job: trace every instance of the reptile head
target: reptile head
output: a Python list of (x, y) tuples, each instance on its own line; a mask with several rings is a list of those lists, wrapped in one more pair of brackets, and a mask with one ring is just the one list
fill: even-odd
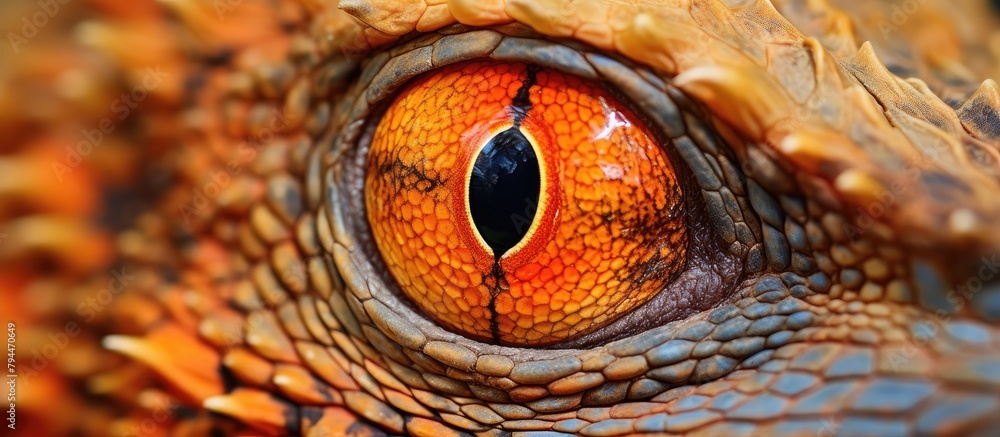
[[(853, 29), (849, 16), (827, 2), (535, 0), (421, 2), (344, 0), (338, 5), (307, 1), (281, 14), (286, 25), (278, 42), (251, 38), (228, 57), (208, 59), (188, 73), (206, 83), (191, 88), (171, 139), (179, 152), (164, 164), (173, 181), (134, 229), (124, 234), (119, 249), (136, 278), (116, 305), (103, 346), (152, 368), (173, 408), (164, 423), (200, 429), (247, 429), (272, 434), (333, 435), (379, 433), (425, 435), (502, 434), (534, 431), (606, 436), (638, 433), (730, 435), (880, 435), (990, 433), (1000, 412), (1000, 199), (1000, 90), (992, 79), (970, 89), (992, 66), (960, 65), (956, 53), (901, 52), (890, 37), (876, 41), (891, 58), (884, 63), (873, 44), (855, 42), (874, 31), (926, 38), (926, 33), (899, 23), (892, 8)], [(417, 268), (397, 271), (367, 211), (385, 200), (370, 195), (370, 172), (450, 187), (398, 161), (368, 166), (381, 121), (406, 92), (435, 74), (466, 65), (528, 66), (512, 79), (532, 90), (535, 70), (599, 86), (654, 137), (677, 176), (683, 256), (653, 295), (595, 326), (554, 340), (520, 342), (496, 317), (474, 333), (449, 325), (404, 289)], [(196, 32), (221, 32), (228, 27), (197, 20), (204, 8), (174, 5), (179, 19)], [(918, 10), (900, 9), (903, 19), (916, 23), (935, 6), (914, 1)], [(406, 247), (411, 236), (400, 231), (386, 238)], [(215, 10), (220, 18), (242, 6), (226, 4)]]

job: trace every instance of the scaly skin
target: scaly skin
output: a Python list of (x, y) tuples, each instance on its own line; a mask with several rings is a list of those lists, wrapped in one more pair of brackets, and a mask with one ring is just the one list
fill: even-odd
[[(107, 331), (103, 346), (135, 361), (123, 363), (73, 342), (96, 361), (60, 368), (69, 378), (84, 379), (105, 405), (125, 405), (118, 419), (101, 406), (77, 428), (86, 432), (209, 433), (340, 435), (348, 434), (487, 435), (539, 431), (583, 434), (834, 435), (992, 434), (1000, 424), (1000, 288), (996, 279), (1000, 241), (1000, 93), (994, 81), (977, 82), (998, 72), (987, 38), (964, 38), (964, 29), (995, 29), (997, 20), (975, 4), (951, 22), (931, 2), (916, 9), (880, 41), (898, 71), (921, 79), (896, 77), (880, 60), (873, 45), (855, 42), (894, 21), (892, 5), (852, 25), (848, 14), (823, 1), (723, 2), (712, 0), (637, 2), (533, 0), (392, 2), (360, 0), (278, 7), (274, 15), (248, 2), (223, 13), (182, 1), (166, 3), (184, 29), (148, 25), (122, 31), (112, 18), (78, 31), (88, 43), (119, 62), (134, 86), (158, 58), (180, 78), (200, 77), (202, 86), (156, 88), (151, 106), (135, 115), (143, 122), (171, 127), (149, 135), (125, 134), (128, 141), (148, 140), (147, 168), (161, 170), (169, 181), (133, 227), (117, 239), (129, 289), (83, 323), (88, 336)], [(406, 79), (439, 66), (480, 57), (538, 64), (607, 83), (634, 102), (692, 175), (690, 225), (697, 230), (687, 271), (664, 290), (660, 304), (618, 321), (618, 334), (586, 336), (555, 350), (495, 346), (448, 332), (405, 303), (378, 258), (361, 205), (366, 125)], [(203, 55), (230, 48), (234, 55), (191, 63), (191, 47), (167, 43), (153, 54), (129, 52), (118, 35), (192, 35), (215, 42)], [(65, 318), (47, 313), (59, 325), (86, 317), (78, 306), (100, 284), (72, 290)], [(149, 9), (94, 4), (112, 17), (150, 17)], [(923, 42), (909, 55), (892, 44), (907, 39)], [(63, 264), (91, 271), (67, 252)], [(67, 388), (38, 387), (56, 397)], [(246, 17), (264, 20), (248, 31)], [(147, 367), (158, 377), (150, 386)]]

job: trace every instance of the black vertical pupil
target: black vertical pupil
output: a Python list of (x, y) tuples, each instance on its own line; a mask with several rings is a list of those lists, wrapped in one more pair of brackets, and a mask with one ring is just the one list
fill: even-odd
[(471, 216), (479, 233), (492, 249), (497, 259), (521, 240), (527, 232), (536, 211), (540, 192), (540, 172), (537, 158), (531, 145), (519, 129), (513, 127), (494, 136), (479, 153), (473, 168), (469, 189), (469, 196)]

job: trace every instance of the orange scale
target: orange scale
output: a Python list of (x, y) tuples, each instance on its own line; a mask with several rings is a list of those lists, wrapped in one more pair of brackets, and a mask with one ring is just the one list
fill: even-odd
[(458, 300), (454, 300), (454, 301), (458, 308), (458, 310), (464, 313), (468, 313), (471, 309), (472, 308), (469, 303), (467, 299), (456, 299)]
[[(578, 238), (567, 239), (567, 240), (563, 242), (563, 247), (573, 251), (582, 252), (586, 250), (586, 248), (583, 244), (583, 240)], [(572, 234), (575, 232), (569, 228), (568, 233)]]
[(603, 181), (607, 179), (607, 177), (603, 169), (599, 167), (590, 167), (586, 170), (591, 178), (596, 181)]
[(440, 243), (434, 246), (434, 253), (438, 258), (439, 264), (437, 264), (443, 268), (446, 268), (450, 271), (454, 271), (456, 263), (452, 253), (449, 251), (447, 246)]
[(403, 125), (411, 123), (416, 115), (414, 111), (410, 110), (408, 110), (403, 112), (399, 120), (399, 124), (403, 124)]
[(503, 89), (505, 88), (498, 87), (494, 85), (489, 91), (492, 95), (493, 99), (498, 101), (508, 96), (507, 90)]
[(482, 306), (482, 294), (476, 290), (470, 289), (465, 289), (463, 295), (466, 304), (470, 307), (467, 311), (471, 311), (474, 309), (480, 310)]
[(536, 277), (529, 280), (525, 281), (514, 281), (514, 283), (522, 285), (524, 289), (528, 291), (528, 295), (529, 294), (542, 287), (542, 282)]
[(420, 220), (414, 220), (413, 224), (412, 225), (412, 230), (417, 234), (423, 234), (426, 230), (425, 226), (424, 228), (424, 223), (422, 219), (418, 219)]
[(404, 221), (407, 221), (412, 220), (413, 215), (412, 212), (412, 207), (408, 204), (403, 204), (400, 209), (401, 217)]
[(560, 260), (566, 266), (572, 265), (579, 257), (579, 251), (570, 250), (567, 248), (552, 244), (548, 247), (547, 252), (552, 258)]
[(435, 215), (430, 214), (423, 217), (422, 223), (425, 229), (432, 232), (435, 232), (437, 227), (437, 219)]
[[(571, 297), (568, 291), (562, 290), (557, 290), (552, 293), (552, 297), (550, 301), (553, 305), (558, 304), (561, 306), (569, 301)], [(553, 307), (554, 310), (559, 308)]]
[(547, 266), (552, 262), (552, 258), (547, 252), (547, 247), (546, 251), (542, 251), (538, 253), (536, 259), (535, 257), (535, 262), (543, 266)]
[(434, 268), (433, 267), (429, 273), (434, 282), (441, 286), (447, 286), (450, 282), (448, 277), (443, 273), (441, 269)]
[[(602, 307), (606, 306), (610, 303), (611, 299), (610, 296), (609, 296), (605, 294), (601, 294), (599, 298), (596, 301), (594, 306), (597, 307)], [(596, 317), (600, 318), (600, 315)]]
[[(423, 132), (421, 133), (425, 133), (425, 144), (439, 144), (442, 136), (442, 133), (439, 131)], [(438, 158), (445, 159), (450, 159), (453, 158), (449, 155), (442, 155)], [(445, 166), (440, 166), (436, 161), (435, 166), (437, 168), (448, 168)]]
[(552, 130), (556, 135), (566, 134), (571, 131), (572, 125), (569, 121), (563, 120), (556, 120), (552, 125)]
[[(429, 305), (443, 307), (443, 295), (436, 293), (426, 293), (421, 295), (420, 302)], [(413, 285), (417, 287), (427, 290), (430, 286), (422, 280), (418, 281), (414, 281)]]
[(544, 305), (545, 307), (550, 308), (551, 306), (552, 298), (558, 293), (564, 292), (559, 289), (558, 285), (554, 283), (549, 283), (545, 285), (545, 294), (549, 297)]
[[(557, 244), (553, 241), (544, 248), (544, 254), (550, 259), (555, 259), (561, 257), (561, 250)], [(555, 238), (560, 238), (558, 234), (552, 237)]]
[(527, 281), (536, 276), (542, 269), (542, 265), (538, 263), (531, 263), (522, 266), (518, 268), (514, 271), (514, 276), (519, 280), (523, 281)]
[(439, 221), (437, 225), (437, 235), (439, 238), (439, 244), (447, 246), (447, 249), (454, 250), (457, 244), (457, 239), (454, 234), (454, 229), (455, 225), (450, 221)]
[(530, 294), (532, 304), (536, 306), (541, 305), (547, 305), (549, 301), (550, 297), (550, 293), (546, 290), (539, 289), (540, 287), (532, 291)]
[(564, 111), (569, 112), (573, 112), (566, 107), (569, 102), (569, 98), (568, 94), (564, 91), (560, 91), (556, 94), (555, 103), (561, 107), (563, 107)]
[[(597, 264), (600, 260), (602, 255), (600, 252), (592, 250), (585, 250), (582, 255), (580, 261), (588, 265), (593, 266)], [(586, 240), (588, 237), (583, 238)]]
[(561, 276), (555, 276), (550, 283), (550, 290), (554, 293), (560, 291), (564, 289), (566, 285), (566, 280)]
[(563, 311), (566, 315), (563, 320), (566, 323), (571, 324), (571, 325), (576, 323), (568, 320), (577, 313), (581, 307), (580, 301), (575, 300), (567, 301), (563, 307)]
[[(458, 82), (463, 76), (453, 74), (439, 77), (435, 84), (437, 87), (453, 88), (458, 89), (464, 87), (458, 84)], [(418, 89), (414, 91), (414, 95), (421, 98), (427, 96), (427, 89)], [(438, 98), (443, 99), (447, 99), (450, 94), (443, 93), (438, 94)]]
[(475, 326), (476, 325), (476, 321), (470, 314), (466, 313), (460, 316), (460, 322), (462, 326), (468, 327), (470, 328)]
[(450, 276), (458, 274), (463, 274), (462, 270), (455, 269), (452, 264), (452, 260), (449, 258), (450, 254), (446, 252), (442, 254), (437, 253), (438, 248), (436, 247), (432, 249), (435, 251), (434, 255), (438, 260), (438, 264), (436, 264), (436, 268), (440, 269), (445, 274), (450, 277)]
[(505, 293), (497, 296), (494, 303), (494, 309), (496, 313), (501, 314), (509, 314), (514, 312), (514, 300), (509, 293)]
[(583, 305), (583, 303), (590, 295), (590, 289), (577, 288), (571, 291), (571, 298), (570, 302), (574, 302)]
[(472, 307), (468, 314), (475, 321), (479, 321), (484, 318), (488, 320), (489, 316), (487, 312), (486, 308), (470, 303)]
[(566, 102), (560, 104), (563, 110), (567, 114), (572, 114), (578, 112), (578, 103), (574, 102), (575, 101), (570, 101), (569, 94), (564, 92)]
[(564, 324), (558, 323), (565, 318), (564, 314), (558, 311), (558, 308), (552, 308), (548, 315), (548, 322), (553, 324), (553, 331), (558, 330), (555, 328), (562, 328)]
[(537, 279), (543, 283), (549, 283), (556, 275), (551, 268), (544, 268), (540, 273)]
[(572, 284), (576, 283), (580, 281), (580, 271), (576, 269), (576, 266), (571, 265), (565, 269), (567, 270), (563, 270), (563, 278), (567, 282)]
[(583, 290), (581, 291), (587, 292), (593, 289), (597, 282), (597, 272), (589, 271), (582, 275), (581, 279), (578, 283), (578, 286)]
[(606, 282), (601, 279), (608, 273), (612, 273), (609, 270), (609, 263), (602, 259), (602, 260), (595, 265), (593, 271), (599, 275), (597, 282), (600, 283)]
[(420, 237), (422, 243), (426, 246), (433, 246), (435, 243), (435, 238), (433, 234), (431, 233), (425, 233), (421, 234), (418, 234)]
[(554, 104), (556, 100), (555, 97), (555, 92), (550, 89), (546, 88), (540, 94), (541, 96), (539, 100), (542, 105), (550, 105)]
[(515, 305), (515, 310), (519, 313), (525, 315), (531, 315), (533, 310), (533, 298), (525, 296), (520, 298), (516, 300)]
[(460, 254), (460, 259), (461, 263), (457, 266), (459, 268), (467, 273), (471, 274), (476, 273), (481, 273), (481, 271), (477, 269), (475, 265), (471, 263), (472, 255), (468, 251), (463, 249), (459, 252)]
[[(457, 91), (464, 92), (472, 82), (472, 77), (466, 74), (462, 74), (454, 77), (454, 82), (449, 86), (447, 82), (440, 83), (434, 82), (428, 83), (428, 87), (440, 88), (444, 88), (448, 87), (453, 88)], [(417, 99), (423, 98), (426, 91), (422, 91), (418, 90), (414, 92), (413, 100), (420, 102)], [(435, 93), (444, 98), (450, 98), (452, 94), (448, 93)], [(440, 107), (447, 107), (445, 106), (439, 106)]]
[(514, 320), (517, 327), (521, 328), (526, 331), (534, 326), (534, 322), (532, 318), (528, 317), (519, 317)]
[(543, 335), (535, 338), (542, 338), (553, 331), (553, 324), (547, 321), (547, 318), (543, 318), (541, 319), (535, 318), (535, 323), (533, 327), (532, 326), (532, 331), (539, 334)]
[[(425, 196), (421, 198), (419, 202), (413, 202), (415, 203), (419, 203), (420, 207), (420, 213), (423, 215), (431, 215), (434, 213), (436, 202), (432, 199)], [(419, 191), (409, 191), (412, 193), (416, 193), (419, 195)]]
[(441, 305), (440, 307), (446, 312), (458, 314), (460, 319), (465, 312), (460, 309), (456, 302), (456, 299), (442, 299)]
[(423, 203), (423, 197), (419, 191), (411, 190), (406, 192), (406, 200), (409, 204), (414, 205), (419, 205)]
[(470, 289), (473, 285), (472, 279), (468, 274), (461, 270), (457, 270), (446, 264), (442, 264), (441, 268), (449, 278), (451, 283), (452, 283), (457, 287), (461, 289), (467, 290), (470, 292), (474, 292), (478, 295), (480, 290)]
[(559, 120), (558, 114), (552, 112), (548, 112), (548, 111), (543, 113), (543, 121), (548, 124), (552, 124)]
[(437, 268), (440, 263), (440, 259), (434, 247), (432, 246), (425, 246), (421, 251), (422, 256), (425, 261), (431, 266)]
[[(644, 247), (638, 244), (626, 245), (622, 250), (622, 254), (627, 257), (631, 257), (633, 254), (637, 254), (645, 252)], [(640, 250), (642, 252), (636, 252)]]

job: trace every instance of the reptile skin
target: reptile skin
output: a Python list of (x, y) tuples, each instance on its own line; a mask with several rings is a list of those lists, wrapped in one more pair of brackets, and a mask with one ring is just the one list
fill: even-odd
[[(483, 435), (998, 435), (1000, 426), (1000, 86), (986, 78), (1000, 76), (1000, 19), (986, 2), (850, 2), (846, 0), (619, 0), (367, 0), (271, 2), (171, 0), (158, 3), (97, 1), (65, 5), (57, 17), (88, 20), (74, 25), (52, 24), (24, 46), (6, 76), (0, 114), (14, 139), (0, 162), (3, 229), (0, 253), (15, 268), (3, 273), (3, 293), (13, 304), (0, 314), (21, 324), (21, 430), (30, 435)], [(687, 172), (692, 241), (687, 269), (653, 301), (598, 332), (546, 348), (498, 346), (447, 331), (407, 302), (382, 264), (364, 215), (364, 157), (371, 125), (406, 80), (446, 65), (478, 58), (538, 65), (606, 84), (634, 105)], [(110, 101), (139, 87), (145, 96), (76, 166), (67, 160), (65, 150), (118, 110)], [(113, 246), (84, 223), (102, 209), (121, 227)], [(77, 327), (57, 356), (37, 370), (31, 352), (70, 332), (68, 322)], [(118, 191), (145, 194), (100, 207), (96, 196)]]

